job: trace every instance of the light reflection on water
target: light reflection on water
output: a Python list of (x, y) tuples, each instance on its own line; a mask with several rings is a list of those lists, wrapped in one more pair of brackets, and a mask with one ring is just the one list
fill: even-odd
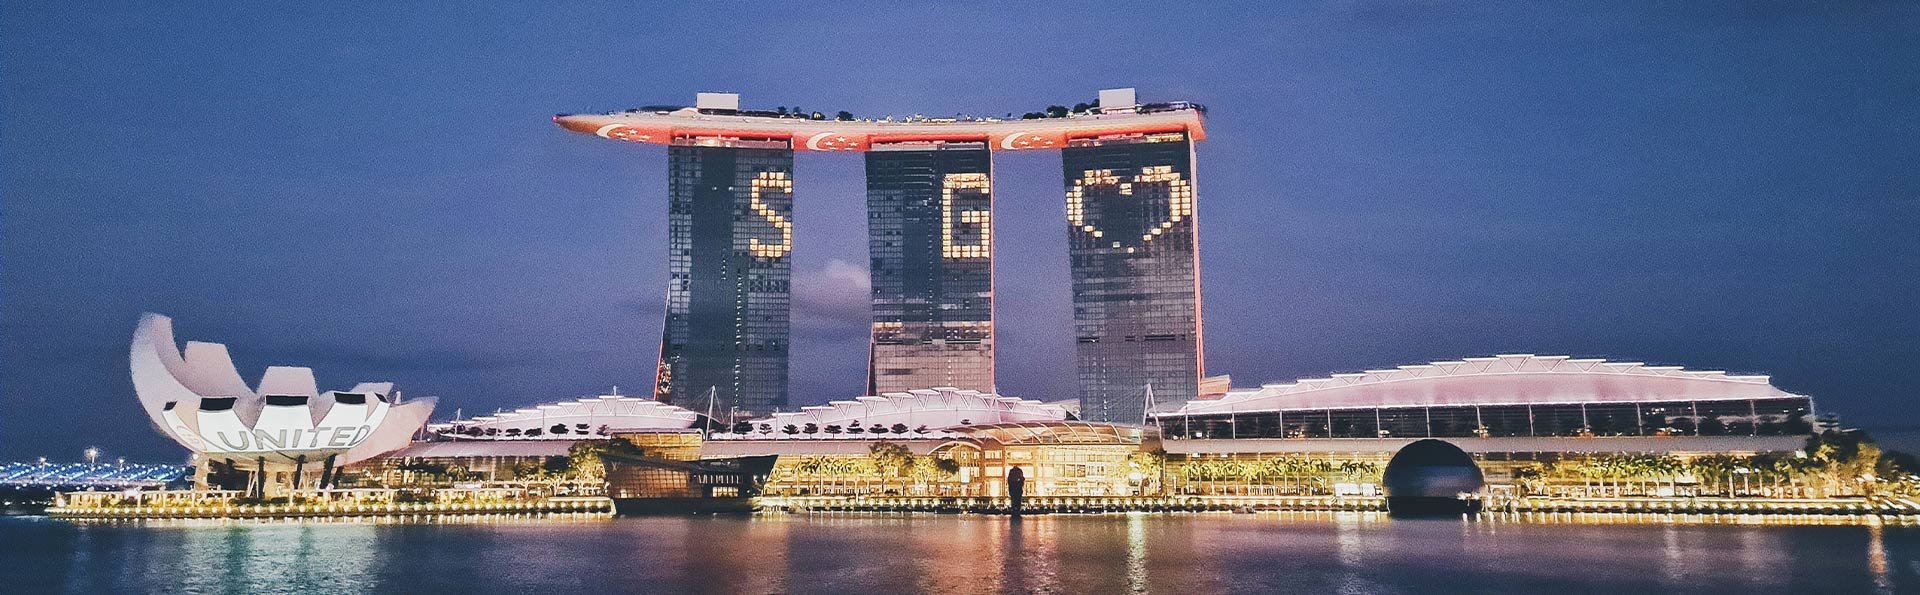
[(1738, 525), (1703, 516), (1492, 515), (1475, 520), (1392, 520), (1376, 513), (1219, 514), (1003, 517), (839, 514), (744, 517), (615, 519), (593, 515), (284, 521), (63, 522), (40, 518), (0, 518), (0, 592), (181, 592), (194, 593), (331, 592), (479, 593), (490, 592), (739, 592), (752, 593), (1075, 592), (1114, 593), (1284, 592), (1407, 593), (1512, 591), (1895, 592), (1920, 589), (1920, 526), (1867, 524), (1822, 525), (1827, 519), (1776, 518)]

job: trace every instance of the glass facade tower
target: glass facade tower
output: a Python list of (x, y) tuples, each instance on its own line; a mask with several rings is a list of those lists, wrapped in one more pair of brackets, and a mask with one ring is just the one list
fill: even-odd
[(792, 227), (792, 184), (793, 152), (786, 141), (733, 141), (717, 147), (701, 141), (677, 141), (669, 150), (670, 255), (667, 312), (655, 388), (656, 399), (704, 412), (711, 390), (716, 416), (734, 407), (757, 416), (787, 405)]
[(1063, 150), (1081, 412), (1082, 419), (1139, 424), (1146, 404), (1145, 389), (1150, 384), (1157, 402), (1179, 402), (1196, 398), (1203, 369), (1192, 143), (1184, 132), (1072, 139)]
[(992, 313), (991, 156), (984, 142), (919, 142), (876, 145), (866, 155), (868, 223), (873, 316), (868, 385), (870, 395), (941, 386), (990, 392), (994, 390), (994, 346)]

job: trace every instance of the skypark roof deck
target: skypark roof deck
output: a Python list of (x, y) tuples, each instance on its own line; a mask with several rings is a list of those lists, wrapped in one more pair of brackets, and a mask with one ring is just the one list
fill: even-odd
[(730, 102), (672, 109), (650, 109), (602, 114), (554, 115), (554, 121), (567, 130), (616, 140), (667, 145), (682, 142), (717, 141), (785, 141), (795, 150), (859, 152), (890, 143), (946, 141), (955, 142), (985, 142), (991, 150), (1060, 149), (1070, 140), (1120, 135), (1185, 132), (1192, 140), (1204, 140), (1203, 107), (1185, 102), (1109, 106), (1070, 116), (1029, 119), (914, 119), (906, 121), (874, 120), (821, 120), (738, 110), (737, 95)]

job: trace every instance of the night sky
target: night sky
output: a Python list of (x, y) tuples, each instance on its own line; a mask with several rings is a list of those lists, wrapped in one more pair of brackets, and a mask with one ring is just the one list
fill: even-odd
[[(1764, 374), (1852, 424), (1920, 443), (1914, 362), (1920, 359), (1920, 5), (1912, 2), (1419, 3), (1283, 3), (1197, 9), (1178, 2), (1048, 8), (891, 3), (833, 8), (704, 3), (690, 8), (538, 5), (528, 8), (242, 3), (216, 11), (156, 2), (6, 2), (0, 22), (0, 157), (0, 459), (77, 459), (88, 444), (136, 461), (179, 460), (185, 452), (148, 427), (127, 380), (127, 344), (140, 311), (173, 315), (179, 339), (227, 342), (250, 382), (268, 365), (311, 365), (325, 389), (390, 379), (409, 396), (441, 396), (437, 418), (650, 386), (666, 291), (666, 150), (561, 132), (550, 115), (691, 102), (696, 91), (739, 91), (745, 105), (878, 115), (1002, 115), (1091, 100), (1099, 88), (1136, 86), (1144, 101), (1193, 100), (1211, 108), (1197, 166), (1208, 370), (1242, 385), (1495, 353), (1565, 354)], [(862, 160), (851, 154), (797, 156), (793, 405), (853, 397), (863, 388), (867, 318)], [(1058, 153), (999, 154), (995, 159), (1001, 392), (1048, 400), (1074, 396), (1066, 236)]]

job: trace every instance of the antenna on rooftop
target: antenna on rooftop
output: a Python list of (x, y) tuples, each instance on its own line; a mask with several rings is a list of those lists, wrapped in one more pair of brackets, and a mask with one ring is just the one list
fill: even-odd
[(706, 420), (703, 425), (703, 429), (708, 437), (710, 437), (713, 423), (713, 412), (717, 390), (717, 386), (710, 386), (708, 397), (708, 405), (707, 409)]
[(1152, 383), (1147, 383), (1145, 387), (1145, 393), (1143, 405), (1140, 421), (1140, 425), (1144, 427), (1147, 423), (1148, 414), (1155, 406), (1155, 399), (1152, 388)]

